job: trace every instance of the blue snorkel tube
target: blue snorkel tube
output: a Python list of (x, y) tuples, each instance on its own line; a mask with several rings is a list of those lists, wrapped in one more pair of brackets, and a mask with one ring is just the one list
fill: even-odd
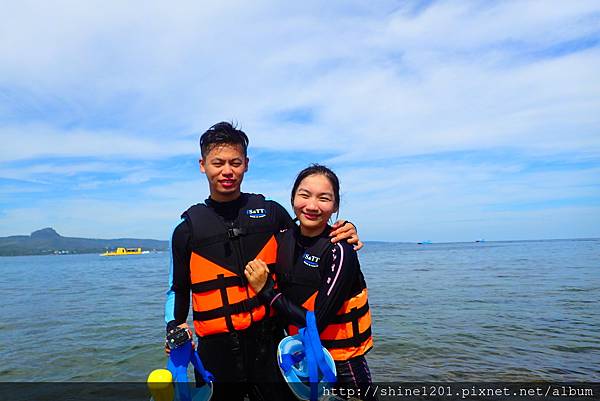
[(336, 375), (335, 362), (327, 350), (321, 345), (314, 312), (308, 311), (306, 317), (307, 326), (299, 330), (298, 335), (285, 337), (278, 346), (278, 360), (281, 371), (290, 388), (297, 398), (304, 400), (316, 401), (321, 396), (326, 388), (336, 383)]

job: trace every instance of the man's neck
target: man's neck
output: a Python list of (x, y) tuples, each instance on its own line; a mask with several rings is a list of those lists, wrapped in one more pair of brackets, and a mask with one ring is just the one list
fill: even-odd
[(215, 194), (211, 193), (209, 198), (213, 201), (215, 202), (222, 203), (226, 203), (231, 202), (237, 200), (241, 197), (241, 191), (233, 194), (222, 195), (224, 194)]
[(245, 205), (244, 198), (244, 194), (240, 194), (237, 198), (229, 201), (220, 202), (213, 199), (211, 195), (205, 202), (205, 204), (223, 218), (225, 222), (230, 222), (235, 220), (238, 216), (239, 210)]

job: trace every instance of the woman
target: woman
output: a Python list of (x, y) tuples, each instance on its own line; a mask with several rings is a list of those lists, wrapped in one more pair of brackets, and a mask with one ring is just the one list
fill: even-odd
[(266, 264), (257, 258), (246, 265), (245, 274), (252, 288), (257, 292), (260, 299), (276, 308), (290, 324), (288, 331), (290, 335), (296, 334), (299, 327), (305, 327), (306, 310), (314, 311), (322, 344), (330, 353), (335, 361), (337, 374), (337, 386), (344, 389), (352, 388), (363, 390), (359, 393), (363, 399), (375, 399), (364, 393), (371, 382), (371, 375), (364, 356), (372, 347), (371, 324), (366, 285), (355, 251), (352, 246), (343, 241), (335, 244), (330, 243), (328, 235), (331, 229), (328, 223), (332, 214), (338, 212), (340, 200), (338, 178), (329, 168), (319, 165), (313, 165), (300, 172), (293, 186), (291, 197), (294, 212), (300, 225), (282, 232), (278, 237), (277, 263), (274, 270), (277, 280), (277, 287), (271, 278)]

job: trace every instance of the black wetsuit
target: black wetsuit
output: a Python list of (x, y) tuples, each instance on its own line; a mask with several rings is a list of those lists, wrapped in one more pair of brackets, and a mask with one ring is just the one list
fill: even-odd
[[(280, 374), (276, 359), (276, 349), (278, 342), (283, 336), (281, 325), (277, 324), (276, 319), (266, 318), (253, 324), (247, 329), (228, 333), (209, 335), (198, 339), (198, 352), (206, 369), (210, 371), (215, 377), (213, 401), (224, 400), (242, 401), (246, 394), (250, 400), (292, 400), (293, 396)], [(189, 313), (191, 285), (190, 272), (191, 241), (192, 237), (189, 224), (184, 220), (175, 228), (172, 239), (172, 261), (171, 282), (166, 305), (166, 314), (167, 328), (186, 322)], [(227, 226), (231, 225), (247, 202), (249, 195), (243, 194), (234, 201), (222, 203), (208, 199), (204, 202)], [(293, 225), (292, 219), (282, 206), (272, 201), (265, 202), (272, 202), (278, 229), (284, 229)], [(250, 260), (244, 260), (242, 266), (238, 266), (239, 272), (243, 272), (245, 265)]]
[[(343, 241), (331, 246), (331, 251), (326, 254), (323, 261), (319, 263), (320, 274), (322, 279), (322, 286), (316, 298), (314, 311), (319, 332), (323, 330), (345, 301), (350, 293), (360, 292), (361, 286), (364, 282), (357, 256), (352, 245)], [(306, 310), (300, 306), (303, 302), (307, 290), (303, 287), (279, 283), (279, 290), (275, 289), (273, 283), (269, 281), (264, 289), (259, 293), (259, 297), (278, 309), (291, 324), (300, 327), (306, 326), (305, 318)], [(294, 249), (294, 260), (298, 259), (304, 252), (321, 238), (328, 238), (329, 228), (317, 237), (307, 237), (300, 234), (298, 226), (294, 226), (296, 245)], [(278, 259), (274, 273), (278, 276), (283, 275), (290, 266), (283, 266)], [(346, 256), (333, 261), (333, 252), (336, 248)], [(278, 242), (282, 240), (282, 235), (277, 235)]]
[[(360, 266), (356, 252), (351, 245), (343, 241), (329, 247), (319, 264), (319, 271), (321, 279), (321, 286), (318, 290), (314, 305), (314, 311), (319, 332), (323, 331), (351, 294), (359, 293), (366, 285)], [(298, 327), (306, 326), (305, 318), (307, 310), (300, 306), (306, 299), (306, 293), (312, 291), (301, 283), (293, 284), (286, 284), (283, 279), (278, 279), (277, 289), (269, 279), (264, 289), (257, 295), (263, 300), (276, 308), (278, 313), (291, 324)], [(370, 371), (363, 355), (344, 361), (336, 361), (337, 379), (338, 387), (346, 389), (350, 388), (361, 389), (364, 395), (365, 389), (372, 381)], [(330, 231), (330, 226), (317, 237), (308, 237), (301, 235), (299, 227), (295, 226), (292, 238), (295, 243), (293, 260), (296, 261), (321, 238), (327, 238)], [(291, 271), (292, 267), (284, 265), (278, 258), (275, 270), (276, 276), (280, 277)], [(280, 243), (284, 238), (284, 234), (280, 234), (276, 237)], [(375, 400), (377, 397), (367, 396), (364, 400)]]

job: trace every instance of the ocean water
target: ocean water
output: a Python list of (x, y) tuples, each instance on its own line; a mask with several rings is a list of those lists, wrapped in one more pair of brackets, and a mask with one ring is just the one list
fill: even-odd
[[(368, 286), (373, 321), (374, 347), (367, 357), (375, 381), (600, 381), (600, 240), (557, 240), (551, 241), (497, 242), (417, 245), (369, 242), (359, 255)], [(169, 261), (168, 252), (144, 255), (109, 258), (92, 255), (9, 257), (0, 258), (0, 381), (144, 381), (151, 370), (164, 366), (166, 359), (163, 350), (164, 332), (163, 313)]]

